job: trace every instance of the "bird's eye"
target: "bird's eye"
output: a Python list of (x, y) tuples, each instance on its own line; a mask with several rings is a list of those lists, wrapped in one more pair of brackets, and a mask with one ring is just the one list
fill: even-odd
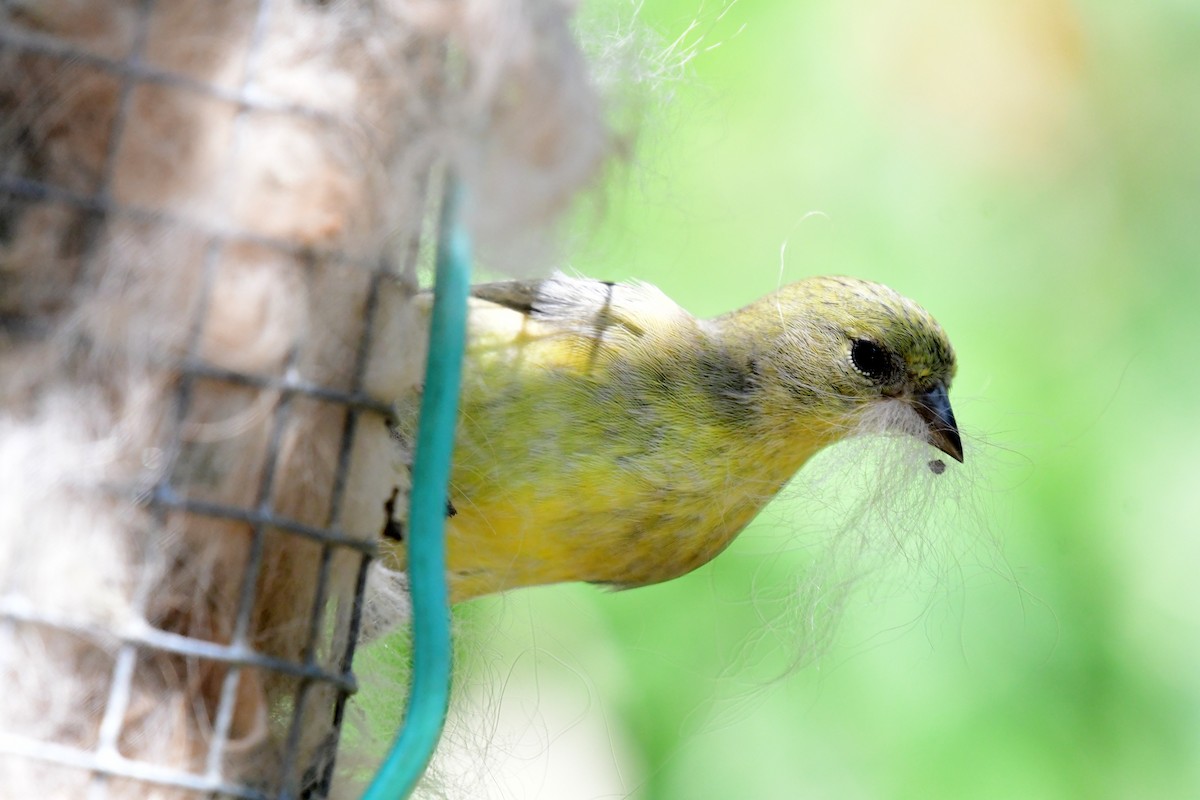
[(879, 383), (886, 383), (894, 376), (895, 368), (894, 362), (887, 350), (868, 340), (860, 339), (853, 342), (851, 352), (852, 364), (856, 369), (867, 377)]

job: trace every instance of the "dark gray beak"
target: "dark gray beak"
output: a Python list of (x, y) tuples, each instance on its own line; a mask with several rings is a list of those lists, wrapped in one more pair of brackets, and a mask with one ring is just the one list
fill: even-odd
[(929, 427), (929, 443), (959, 462), (963, 461), (963, 451), (961, 439), (945, 386), (939, 383), (927, 392), (914, 396), (912, 400), (914, 408)]

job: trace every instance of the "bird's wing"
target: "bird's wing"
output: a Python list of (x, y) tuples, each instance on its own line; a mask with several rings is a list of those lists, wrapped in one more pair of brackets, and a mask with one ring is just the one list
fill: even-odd
[(647, 330), (686, 313), (654, 287), (644, 284), (622, 284), (556, 274), (547, 278), (482, 284), (472, 287), (471, 293), (473, 297), (508, 308), (559, 329), (604, 336), (616, 333), (638, 337)]
[(470, 286), (470, 296), (500, 305), (525, 314), (532, 313), (537, 303), (540, 287), (549, 279), (535, 279), (531, 280), (497, 282)]

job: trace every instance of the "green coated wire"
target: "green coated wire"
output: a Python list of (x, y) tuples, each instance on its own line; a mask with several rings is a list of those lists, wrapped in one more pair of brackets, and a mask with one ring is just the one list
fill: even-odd
[(439, 227), (434, 295), (427, 362), (413, 467), (408, 546), (408, 573), (413, 619), (413, 670), (404, 724), (387, 757), (364, 795), (362, 800), (398, 800), (409, 797), (429, 763), (443, 728), (448, 706), (451, 666), (450, 612), (445, 573), (444, 521), (463, 357), (470, 272), (470, 241), (457, 216), (461, 192), (455, 181), (448, 178)]

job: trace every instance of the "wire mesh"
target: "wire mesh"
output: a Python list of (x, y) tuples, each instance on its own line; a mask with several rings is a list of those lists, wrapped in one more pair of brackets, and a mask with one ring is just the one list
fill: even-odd
[[(177, 516), (234, 524), (249, 532), (247, 554), (237, 584), (236, 612), (228, 641), (200, 639), (156, 626), (147, 608), (154, 584), (143, 579), (134, 595), (132, 621), (115, 629), (39, 608), (14, 595), (0, 595), (0, 626), (34, 626), (114, 647), (115, 656), (97, 734), (89, 748), (41, 740), (11, 731), (0, 732), (0, 752), (89, 772), (89, 798), (102, 800), (115, 779), (186, 790), (214, 798), (318, 798), (328, 794), (345, 704), (357, 685), (351, 667), (373, 543), (339, 528), (355, 435), (363, 415), (389, 416), (391, 407), (363, 390), (381, 284), (412, 265), (365, 262), (356, 254), (315, 251), (311, 246), (239, 228), (233, 219), (202, 220), (183, 212), (119, 201), (113, 191), (116, 162), (133, 119), (136, 94), (150, 86), (208, 97), (233, 109), (221, 184), (230, 187), (244, 138), (247, 115), (260, 112), (322, 121), (321, 111), (273, 99), (255, 85), (259, 54), (272, 9), (271, 0), (258, 0), (240, 78), (232, 88), (213, 85), (148, 64), (143, 56), (156, 4), (151, 0), (137, 1), (132, 40), (125, 58), (106, 55), (0, 20), (0, 50), (41, 59), (52, 69), (88, 68), (117, 82), (100, 175), (92, 186), (25, 174), (0, 162), (0, 214), (11, 214), (14, 204), (50, 204), (69, 209), (83, 220), (79, 279), (85, 288), (98, 279), (89, 273), (88, 257), (105, 230), (123, 221), (191, 230), (204, 241), (201, 274), (183, 352), (168, 364), (175, 378), (169, 422), (162, 436), (156, 480), (152, 485), (106, 487), (150, 512), (159, 530), (166, 533)], [(243, 372), (210, 362), (202, 351), (203, 332), (223, 254), (237, 245), (262, 248), (303, 265), (321, 261), (369, 271), (361, 312), (362, 320), (348, 386), (321, 386), (302, 376), (300, 345), (294, 346), (279, 374)], [(120, 746), (130, 719), (131, 685), (140, 663), (150, 655), (166, 653), (210, 665), (222, 674), (202, 769), (190, 770), (126, 756)], [(274, 399), (252, 505), (240, 506), (205, 497), (187, 483), (187, 427), (196, 407), (198, 392), (234, 386)], [(256, 648), (252, 628), (265, 553), (279, 535), (307, 541), (321, 549), (301, 659), (291, 661)], [(285, 434), (297, 403), (325, 404), (342, 410), (343, 416), (324, 524), (316, 525), (280, 513), (273, 505)], [(224, 770), (241, 690), (248, 668), (290, 677), (295, 681), (277, 786), (231, 783)], [(341, 552), (357, 557), (349, 624), (338, 641), (327, 641), (329, 608), (344, 601), (331, 590), (332, 563)], [(326, 740), (314, 755), (301, 751), (302, 730), (310, 713), (332, 720)], [(0, 326), (26, 337), (45, 335), (40, 317), (0, 317)], [(332, 705), (325, 693), (315, 700), (318, 685), (332, 689)], [(405, 257), (416, 258), (415, 243)]]

